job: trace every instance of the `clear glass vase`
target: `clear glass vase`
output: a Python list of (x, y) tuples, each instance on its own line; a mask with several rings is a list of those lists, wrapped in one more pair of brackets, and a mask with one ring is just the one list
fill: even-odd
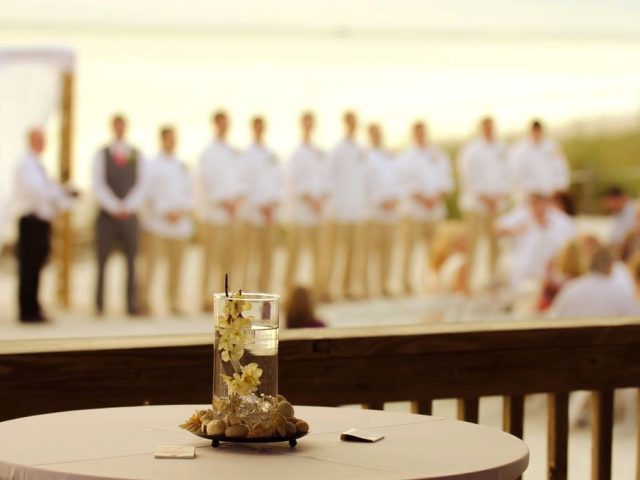
[(218, 400), (236, 398), (253, 402), (263, 396), (278, 397), (278, 340), (279, 318), (279, 295), (256, 293), (236, 293), (227, 295), (223, 293), (214, 295), (214, 312), (215, 324), (213, 378), (213, 404)]

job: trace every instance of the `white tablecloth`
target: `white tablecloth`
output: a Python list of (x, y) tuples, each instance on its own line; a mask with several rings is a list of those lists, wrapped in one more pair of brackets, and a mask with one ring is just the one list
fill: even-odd
[[(528, 448), (521, 440), (498, 430), (462, 422), (434, 417), (346, 408), (296, 407), (296, 415), (310, 422), (311, 433), (298, 441), (297, 448), (290, 448), (287, 443), (271, 444), (224, 444), (218, 449), (211, 448), (209, 443), (177, 427), (199, 406), (182, 405), (137, 407), (76, 411), (23, 418), (0, 423), (0, 479), (40, 480), (83, 479), (237, 479), (282, 479), (289, 478), (312, 479), (397, 479), (516, 480), (528, 465)], [(197, 445), (196, 457), (190, 460), (154, 459), (154, 450), (161, 445)], [(374, 444), (341, 442), (338, 434), (351, 428), (362, 428), (385, 435), (385, 439)]]

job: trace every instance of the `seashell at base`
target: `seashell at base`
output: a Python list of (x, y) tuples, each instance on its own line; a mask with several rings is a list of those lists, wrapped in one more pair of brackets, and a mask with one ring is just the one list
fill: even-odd
[(246, 438), (249, 432), (248, 428), (244, 425), (234, 425), (236, 426), (231, 426), (226, 429), (224, 433), (226, 437), (233, 438)]
[(207, 435), (216, 436), (225, 434), (227, 427), (225, 423), (221, 420), (212, 420), (207, 424), (206, 431)]
[(303, 420), (298, 420), (295, 425), (296, 429), (296, 432), (300, 434), (308, 433), (309, 430), (309, 426), (307, 422)]

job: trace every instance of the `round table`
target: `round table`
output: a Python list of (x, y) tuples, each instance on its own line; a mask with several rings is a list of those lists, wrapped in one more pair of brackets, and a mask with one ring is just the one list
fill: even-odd
[[(151, 406), (73, 411), (22, 418), (0, 423), (0, 479), (21, 478), (54, 480), (67, 479), (196, 479), (228, 478), (282, 479), (286, 478), (321, 479), (407, 479), (516, 480), (528, 466), (528, 448), (520, 439), (495, 429), (438, 417), (348, 408), (296, 407), (296, 416), (307, 420), (311, 426), (311, 434), (299, 440), (296, 449), (286, 443), (262, 444), (223, 444), (215, 450), (209, 442), (177, 427), (197, 409), (204, 406), (182, 405), (177, 406)], [(197, 447), (195, 459), (154, 459), (154, 451), (160, 445), (192, 445)], [(340, 441), (339, 434), (351, 428), (359, 428), (382, 434), (386, 437), (377, 443), (359, 443)]]

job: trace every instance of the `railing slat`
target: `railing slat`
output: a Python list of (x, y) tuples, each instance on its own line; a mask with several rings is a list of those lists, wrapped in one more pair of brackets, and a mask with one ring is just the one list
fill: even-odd
[(636, 390), (636, 400), (636, 405), (637, 409), (636, 416), (637, 441), (637, 454), (636, 463), (637, 461), (636, 474), (637, 480), (640, 480), (640, 389)]
[(568, 404), (569, 394), (565, 392), (548, 394), (548, 426), (547, 439), (548, 443), (547, 447), (548, 451), (547, 468), (548, 473), (547, 478), (550, 480), (567, 480), (568, 454)]
[(474, 423), (478, 423), (479, 417), (479, 397), (471, 397), (467, 398), (457, 399), (457, 418), (461, 420)]
[(611, 480), (612, 464), (613, 420), (613, 416), (614, 394), (613, 390), (600, 390), (592, 392), (592, 480)]
[(427, 415), (432, 415), (432, 400), (429, 399), (427, 400), (412, 401), (411, 404), (412, 413), (416, 414)]
[(636, 464), (637, 462), (636, 471), (636, 476), (637, 480), (640, 480), (640, 389), (636, 389), (636, 418), (637, 440), (637, 453)]
[(504, 431), (508, 432), (519, 438), (523, 438), (524, 418), (524, 414), (525, 396), (505, 396), (503, 399), (503, 427)]

